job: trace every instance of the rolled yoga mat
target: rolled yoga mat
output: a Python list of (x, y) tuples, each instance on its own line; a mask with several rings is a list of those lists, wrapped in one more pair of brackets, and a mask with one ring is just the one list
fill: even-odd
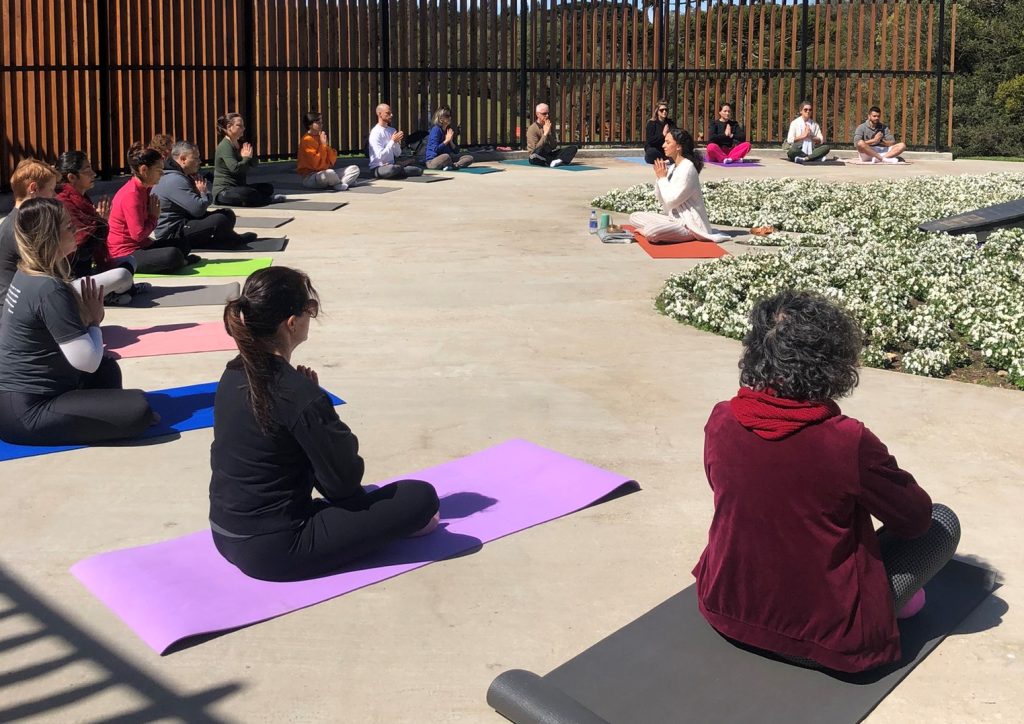
[(327, 212), (339, 209), (347, 205), (347, 202), (329, 202), (311, 201), (293, 200), (271, 204), (273, 209), (281, 209), (301, 211), (316, 211)]
[[(160, 414), (161, 422), (149, 428), (139, 439), (155, 438), (212, 426), (214, 398), (217, 382), (146, 392), (146, 396), (153, 410)], [(62, 446), (38, 446), (16, 445), (0, 441), (0, 461), (5, 461), (88, 447), (84, 445)], [(344, 404), (342, 400), (328, 393), (335, 405)], [(108, 444), (131, 444), (131, 440), (112, 442)]]
[[(580, 171), (601, 170), (602, 167), (590, 166), (573, 162), (570, 164), (563, 164), (553, 168), (552, 170), (550, 166), (536, 166), (536, 168), (547, 168), (551, 170)], [(512, 160), (504, 160), (500, 163), (522, 166), (533, 166), (528, 159), (516, 159)]]
[(622, 225), (622, 229), (632, 232), (637, 244), (651, 257), (657, 259), (708, 258), (716, 258), (728, 255), (728, 253), (715, 242), (699, 240), (653, 244), (649, 241), (633, 227), (629, 225)]
[(211, 285), (154, 286), (149, 291), (133, 296), (131, 302), (125, 306), (132, 308), (174, 307), (191, 306), (223, 306), (226, 302), (238, 297), (240, 293), (240, 286), (238, 282), (232, 282), (227, 284)]
[(136, 274), (135, 277), (141, 278), (177, 277), (182, 276), (217, 277), (246, 277), (253, 272), (271, 266), (274, 260), (269, 257), (248, 259), (204, 259), (196, 264), (187, 266), (173, 272), (158, 274)]
[(236, 217), (236, 227), (255, 229), (259, 228), (261, 229), (278, 228), (292, 221), (295, 217), (253, 217), (240, 215)]
[(193, 248), (193, 252), (223, 252), (236, 253), (240, 252), (263, 253), (284, 251), (290, 240), (286, 237), (262, 237), (253, 241), (245, 243), (239, 246), (230, 248), (218, 247), (208, 247), (198, 246)]
[(103, 340), (108, 354), (116, 359), (217, 351), (232, 351), (237, 349), (236, 343), (226, 332), (222, 321), (215, 322), (170, 324), (139, 328), (130, 328), (114, 325), (102, 327)]
[(415, 478), (433, 483), (441, 500), (441, 526), (430, 535), (402, 540), (347, 566), (338, 574), (301, 582), (271, 583), (249, 578), (219, 556), (208, 530), (163, 542), (98, 555), (73, 565), (72, 573), (152, 648), (161, 654), (177, 642), (190, 637), (233, 629), (265, 620), (330, 599), (437, 561), (474, 549), (487, 542), (582, 509), (618, 491), (638, 487), (627, 478), (522, 440), (512, 440), (460, 459), (391, 479)]
[(488, 703), (514, 724), (564, 723), (609, 724), (660, 724), (664, 722), (716, 722), (772, 724), (808, 724), (862, 721), (882, 699), (994, 590), (993, 573), (982, 568), (954, 559), (926, 586), (927, 603), (919, 615), (899, 622), (903, 655), (901, 663), (860, 675), (834, 674), (801, 667), (756, 653), (730, 643), (707, 624), (697, 608), (695, 586), (691, 586), (543, 677), (517, 669), (498, 675), (487, 692)]

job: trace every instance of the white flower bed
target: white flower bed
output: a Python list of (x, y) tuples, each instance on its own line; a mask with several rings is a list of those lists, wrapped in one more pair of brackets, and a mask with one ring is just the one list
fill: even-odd
[[(974, 237), (921, 233), (915, 227), (924, 221), (1024, 196), (1024, 174), (993, 174), (970, 177), (927, 177), (860, 184), (825, 184), (817, 181), (788, 179), (706, 183), (703, 189), (712, 223), (749, 227), (765, 225), (810, 235), (779, 238), (780, 253), (757, 252), (719, 259), (670, 278), (656, 303), (660, 310), (678, 320), (737, 339), (745, 334), (750, 307), (757, 299), (786, 288), (814, 290), (841, 303), (858, 319), (867, 334), (863, 360), (867, 366), (896, 368), (916, 375), (943, 376), (970, 361), (971, 350), (995, 370), (1006, 370), (1008, 380), (1024, 390), (1024, 230), (996, 231), (980, 249)], [(595, 206), (621, 212), (658, 209), (650, 185), (640, 185), (593, 200)]]

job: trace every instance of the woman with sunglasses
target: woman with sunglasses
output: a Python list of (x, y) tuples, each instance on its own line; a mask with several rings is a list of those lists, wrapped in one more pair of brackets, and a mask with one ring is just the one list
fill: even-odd
[(646, 127), (645, 159), (648, 164), (653, 164), (657, 160), (667, 158), (663, 148), (664, 139), (670, 130), (675, 127), (674, 121), (668, 117), (667, 103), (661, 99), (655, 106)]
[(787, 148), (787, 156), (789, 160), (798, 163), (814, 162), (825, 159), (831, 151), (831, 147), (825, 144), (822, 130), (820, 126), (812, 117), (813, 108), (811, 104), (805, 101), (800, 106), (800, 115), (791, 122), (786, 140)]
[(307, 275), (291, 268), (277, 266), (257, 271), (247, 279), (239, 298), (227, 304), (224, 315), (225, 328), (237, 343), (239, 355), (227, 364), (216, 393), (214, 409), (214, 439), (211, 450), (210, 519), (215, 545), (224, 558), (255, 579), (289, 581), (319, 577), (336, 571), (344, 564), (400, 538), (428, 533), (438, 524), (439, 501), (430, 483), (403, 479), (368, 492), (361, 484), (364, 468), (356, 437), (340, 419), (312, 369), (291, 365), (292, 352), (307, 339), (310, 321), (319, 311), (319, 299)]

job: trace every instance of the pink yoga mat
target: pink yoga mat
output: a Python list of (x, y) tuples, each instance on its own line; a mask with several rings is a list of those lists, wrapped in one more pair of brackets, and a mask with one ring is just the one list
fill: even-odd
[(172, 645), (190, 637), (233, 629), (265, 620), (327, 600), (451, 556), (478, 548), (481, 544), (579, 510), (626, 486), (637, 487), (630, 479), (522, 440), (512, 440), (469, 456), (391, 480), (414, 477), (434, 484), (441, 499), (441, 527), (426, 537), (406, 539), (346, 567), (341, 573), (313, 580), (290, 583), (271, 583), (248, 578), (218, 555), (208, 530), (160, 543), (101, 554), (78, 563), (70, 570), (80, 581), (158, 653), (165, 653)]
[(126, 358), (215, 351), (232, 351), (236, 349), (235, 341), (226, 333), (222, 322), (215, 322), (170, 324), (140, 328), (127, 328), (119, 326), (104, 326), (102, 330), (106, 351), (115, 358)]

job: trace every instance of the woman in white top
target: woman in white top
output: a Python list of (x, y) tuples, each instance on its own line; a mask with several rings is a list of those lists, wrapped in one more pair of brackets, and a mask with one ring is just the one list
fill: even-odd
[(654, 188), (656, 197), (662, 205), (663, 213), (651, 212), (638, 212), (631, 214), (629, 223), (652, 243), (676, 242), (697, 240), (724, 241), (729, 237), (714, 232), (709, 223), (700, 184), (699, 173), (703, 166), (703, 161), (695, 151), (693, 138), (687, 130), (673, 129), (665, 137), (663, 148), (668, 160), (659, 159), (654, 162), (656, 181)]
[(800, 107), (800, 115), (791, 122), (786, 140), (787, 146), (787, 155), (790, 161), (801, 163), (819, 161), (825, 158), (831, 151), (831, 147), (825, 144), (822, 130), (820, 126), (812, 117), (813, 106), (805, 100)]

